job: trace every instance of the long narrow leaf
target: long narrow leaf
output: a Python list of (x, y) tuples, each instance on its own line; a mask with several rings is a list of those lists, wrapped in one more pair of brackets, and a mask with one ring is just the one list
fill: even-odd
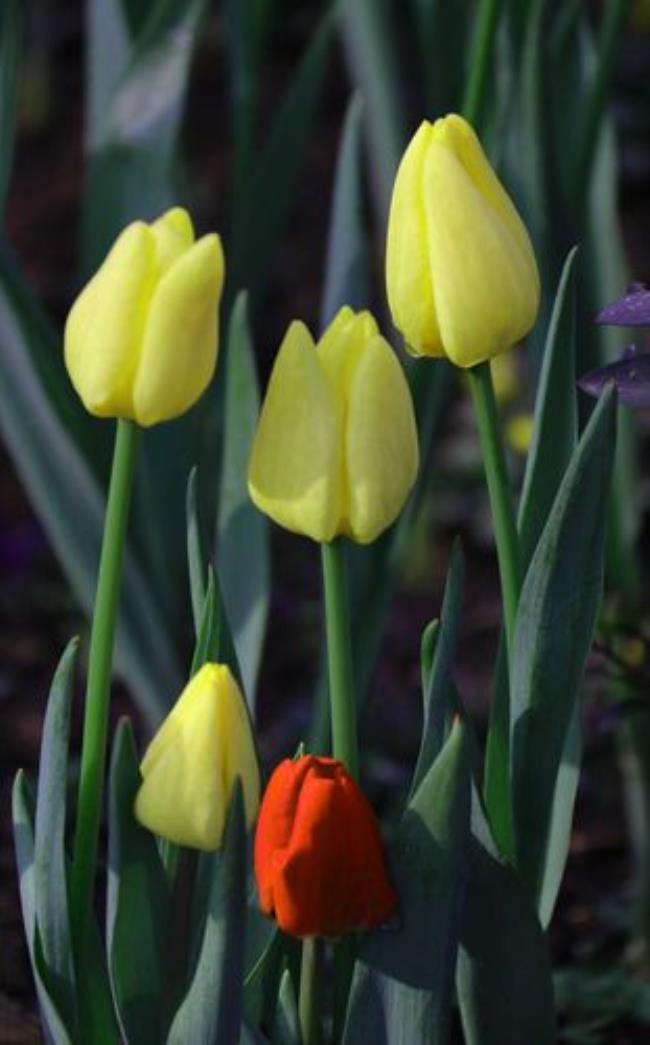
[(77, 1022), (75, 976), (69, 914), (65, 841), (66, 817), (66, 799), (68, 787), (68, 750), (71, 709), (74, 692), (74, 674), (79, 640), (73, 639), (68, 645), (61, 658), (52, 682), (47, 705), (40, 752), (34, 847), (34, 881), (36, 914), (43, 966), (46, 971), (48, 985), (66, 1025), (74, 1031)]
[(611, 388), (601, 399), (572, 458), (527, 573), (520, 600), (510, 667), (511, 689), (511, 771), (518, 867), (532, 894), (538, 899), (544, 889), (543, 876), (550, 833), (550, 816), (557, 777), (602, 594), (603, 564), (607, 506), (615, 440), (616, 396)]
[(405, 813), (390, 851), (390, 866), (400, 902), (401, 929), (394, 931), (375, 931), (362, 942), (356, 964), (343, 1040), (348, 1045), (364, 1041), (398, 1045), (411, 1041), (427, 1045), (443, 1045), (449, 1038), (454, 974), (460, 925), (460, 909), (470, 827), (470, 756), (464, 725), (456, 725), (442, 751), (420, 784)]
[(268, 519), (252, 505), (247, 488), (248, 465), (259, 412), (260, 401), (254, 354), (245, 295), (239, 295), (231, 314), (228, 339), (222, 466), (220, 480), (217, 557), (225, 613), (233, 636), (245, 692), (252, 709), (269, 608), (270, 566)]

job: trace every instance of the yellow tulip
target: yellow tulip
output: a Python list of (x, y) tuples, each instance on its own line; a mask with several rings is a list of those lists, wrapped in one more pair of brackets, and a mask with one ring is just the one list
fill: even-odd
[(241, 691), (229, 668), (222, 664), (207, 663), (193, 677), (152, 740), (141, 763), (142, 783), (135, 800), (135, 815), (140, 823), (153, 832), (177, 844), (204, 850), (221, 848), (230, 800), (238, 777), (242, 784), (247, 825), (252, 826), (258, 810), (260, 790), (259, 769), (248, 714)]
[(184, 209), (174, 208), (150, 225), (138, 220), (123, 230), (97, 273), (80, 293), (68, 317), (65, 333), (65, 362), (72, 381), (87, 410), (96, 416), (129, 418), (146, 427), (176, 417), (191, 407), (205, 390), (215, 371), (218, 343), (218, 309), (224, 278), (224, 260), (220, 238), (214, 233), (195, 241), (191, 219)]
[(488, 161), (473, 130), (461, 116), (450, 115), (433, 123), (423, 121), (404, 154), (396, 178), (389, 217), (386, 260), (387, 295), (393, 319), (414, 355), (445, 356), (458, 367), (470, 368), (513, 346), (525, 336), (534, 324), (539, 304), (539, 277), (535, 257), (526, 228)]
[(402, 368), (369, 312), (356, 313), (344, 306), (316, 345), (303, 322), (291, 323), (276, 358), (253, 445), (248, 481), (250, 496), (258, 508), (284, 527), (324, 543), (343, 533), (364, 544), (373, 540), (397, 517), (416, 477), (418, 465), (418, 444), (412, 401)]

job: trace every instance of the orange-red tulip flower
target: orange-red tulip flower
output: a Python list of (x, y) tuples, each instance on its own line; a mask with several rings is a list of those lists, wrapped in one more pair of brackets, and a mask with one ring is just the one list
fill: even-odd
[(261, 908), (264, 913), (274, 917), (283, 931), (298, 937), (316, 936), (337, 937), (347, 932), (372, 928), (386, 920), (396, 906), (397, 898), (388, 878), (378, 827), (370, 805), (340, 761), (310, 755), (282, 762), (273, 773), (261, 805), (255, 842), (255, 868)]

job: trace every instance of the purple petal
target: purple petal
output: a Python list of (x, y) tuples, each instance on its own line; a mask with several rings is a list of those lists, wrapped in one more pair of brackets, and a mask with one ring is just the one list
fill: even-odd
[(617, 388), (619, 402), (632, 407), (643, 409), (650, 409), (650, 354), (637, 354), (633, 356), (625, 355), (621, 360), (589, 372), (581, 377), (578, 382), (580, 389), (597, 398), (601, 394), (607, 384), (614, 383)]
[(604, 325), (621, 326), (650, 326), (650, 292), (641, 284), (635, 283), (630, 286), (624, 296), (611, 303), (601, 310), (597, 317), (597, 322)]

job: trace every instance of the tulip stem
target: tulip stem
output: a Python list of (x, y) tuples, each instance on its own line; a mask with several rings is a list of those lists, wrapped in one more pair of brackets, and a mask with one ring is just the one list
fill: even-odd
[(110, 683), (121, 571), (131, 491), (139, 432), (139, 428), (133, 422), (119, 419), (117, 426), (90, 641), (83, 736), (71, 881), (72, 924), (78, 964), (83, 965), (88, 925), (92, 905), (106, 757)]
[(495, 399), (489, 362), (484, 362), (467, 371), (481, 445), (483, 461), (490, 500), (501, 582), (506, 640), (509, 653), (512, 649), (517, 609), (521, 585), (521, 565), (518, 533), (497, 407)]
[(308, 937), (303, 939), (302, 946), (299, 1000), (299, 1019), (302, 1045), (317, 1045), (320, 1041), (320, 1000), (319, 993), (322, 940), (318, 937)]
[(332, 726), (332, 749), (334, 757), (343, 762), (352, 776), (358, 780), (358, 760), (356, 710), (350, 628), (350, 620), (344, 551), (342, 539), (336, 539), (330, 543), (322, 544), (322, 559), (327, 639), (329, 685)]

